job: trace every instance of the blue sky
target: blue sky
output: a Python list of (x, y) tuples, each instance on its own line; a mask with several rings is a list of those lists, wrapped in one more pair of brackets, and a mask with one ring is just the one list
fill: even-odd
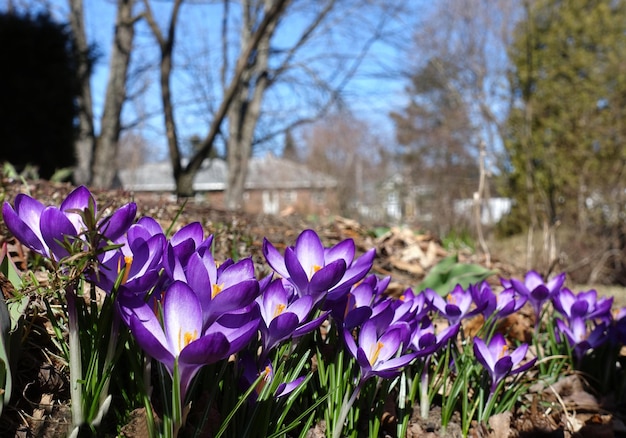
[[(389, 111), (402, 106), (405, 101), (403, 95), (404, 81), (398, 78), (380, 78), (379, 61), (391, 66), (400, 59), (405, 59), (402, 53), (389, 45), (375, 44), (372, 48), (371, 55), (346, 89), (346, 100), (355, 115), (374, 124), (377, 134), (392, 141), (393, 137), (393, 128), (388, 117)], [(93, 93), (96, 114), (99, 115), (103, 103), (108, 71), (108, 53), (111, 42), (115, 16), (115, 3), (106, 1), (86, 1), (86, 23), (89, 41), (97, 44), (101, 56), (95, 68), (92, 79)], [(214, 49), (219, 37), (219, 15), (221, 11), (221, 4), (212, 7), (188, 5), (182, 8), (180, 22), (190, 24), (179, 27), (177, 38), (178, 47), (186, 52), (206, 53)], [(206, 135), (208, 118), (199, 116), (196, 110), (180, 111), (177, 118), (183, 138), (196, 134), (201, 136)], [(155, 155), (164, 158), (165, 153), (165, 143), (161, 116), (150, 118), (144, 125), (144, 134), (155, 148)], [(139, 26), (137, 33), (137, 43), (141, 48), (141, 58), (158, 60), (158, 54), (154, 47), (153, 39), (145, 27)], [(151, 112), (160, 109), (160, 100), (158, 95), (157, 76), (151, 75), (153, 82), (141, 105)], [(174, 86), (175, 98), (185, 100), (183, 87), (193, 86), (192, 81), (200, 81), (200, 77), (193, 77), (178, 70)], [(415, 17), (406, 17), (406, 23), (395, 22), (396, 29), (406, 33), (408, 40), (411, 32), (409, 24)], [(285, 28), (279, 36), (287, 43), (290, 38), (291, 27), (297, 27), (298, 23), (294, 22)], [(156, 12), (164, 24), (166, 2), (153, 2), (161, 10)], [(286, 102), (291, 98), (289, 89), (285, 88), (278, 93)], [(132, 118), (134, 110), (132, 104), (125, 109), (125, 115)], [(269, 147), (280, 147), (283, 143), (279, 140)], [(199, 39), (198, 32), (204, 37)]]

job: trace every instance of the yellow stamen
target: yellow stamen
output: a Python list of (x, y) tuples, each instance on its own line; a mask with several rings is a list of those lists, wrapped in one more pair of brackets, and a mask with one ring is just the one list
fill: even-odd
[(322, 266), (317, 265), (313, 265), (311, 269), (311, 270), (310, 274), (309, 279), (312, 278), (313, 275), (321, 269), (322, 269)]
[(450, 294), (448, 294), (447, 298), (447, 302), (450, 304), (456, 304), (456, 300), (455, 297)]
[(278, 304), (276, 307), (273, 317), (275, 318), (281, 314), (282, 314), (286, 307), (286, 305), (284, 304)]
[(508, 350), (508, 346), (506, 345), (504, 345), (501, 350), (499, 354), (498, 359), (500, 359), (505, 356), (505, 355)]
[(180, 328), (179, 331), (179, 350), (182, 350), (184, 348), (192, 342), (198, 339), (198, 334), (197, 330), (194, 330), (193, 333), (189, 332), (182, 333), (182, 328)]
[(380, 352), (384, 346), (383, 342), (378, 341), (375, 347), (373, 345), (373, 350), (371, 355), (370, 364), (374, 365), (377, 360), (380, 353)]
[(118, 259), (117, 270), (118, 275), (123, 271), (123, 275), (122, 277), (121, 284), (125, 284), (127, 282), (131, 266), (133, 261), (133, 257), (131, 256), (124, 256), (124, 262), (125, 264), (123, 268), (122, 268), (121, 264), (122, 260), (121, 258)]
[(223, 288), (223, 283), (222, 285), (214, 284), (212, 287), (212, 293), (211, 295), (212, 299), (220, 293), (222, 292)]

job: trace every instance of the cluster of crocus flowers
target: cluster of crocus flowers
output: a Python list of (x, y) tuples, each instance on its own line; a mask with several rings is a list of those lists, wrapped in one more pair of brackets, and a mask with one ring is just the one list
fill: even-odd
[(80, 186), (72, 191), (63, 201), (59, 207), (53, 206), (44, 206), (41, 202), (25, 194), (18, 194), (15, 199), (14, 206), (7, 202), (3, 203), (2, 212), (3, 219), (7, 227), (16, 238), (31, 250), (49, 259), (57, 261), (69, 255), (69, 250), (66, 244), (71, 244), (78, 239), (86, 240), (85, 233), (89, 228), (85, 221), (91, 218), (98, 220), (97, 227), (103, 237), (110, 240), (115, 240), (124, 235), (132, 224), (135, 218), (137, 207), (135, 203), (129, 203), (119, 208), (112, 214), (104, 218), (99, 218), (94, 197), (85, 186)]
[[(447, 347), (453, 348), (466, 320), (481, 315), (487, 324), (483, 335), (463, 338), (489, 376), (491, 397), (506, 377), (524, 372), (534, 365), (527, 344), (514, 345), (501, 334), (493, 333), (498, 321), (519, 310), (528, 303), (535, 312), (537, 324), (546, 304), (551, 303), (561, 316), (556, 322), (558, 333), (568, 341), (579, 358), (606, 340), (609, 328), (615, 326), (620, 338), (626, 338), (626, 316), (616, 325), (610, 314), (612, 299), (599, 299), (594, 291), (574, 294), (564, 286), (564, 273), (546, 282), (537, 272), (530, 271), (524, 279), (501, 280), (503, 290), (497, 293), (485, 282), (465, 287), (458, 285), (444, 297), (431, 289), (415, 292), (409, 288), (398, 298), (390, 298), (385, 291), (391, 278), (380, 278), (370, 274), (375, 254), (373, 249), (358, 256), (354, 242), (350, 238), (326, 248), (314, 230), (304, 230), (282, 254), (265, 238), (262, 250), (273, 275), (258, 279), (251, 258), (215, 260), (213, 253), (213, 236), (206, 236), (200, 223), (189, 223), (168, 238), (157, 221), (146, 216), (134, 222), (137, 208), (134, 203), (127, 204), (105, 217), (100, 217), (92, 194), (84, 187), (78, 187), (57, 207), (43, 205), (27, 195), (17, 195), (13, 206), (6, 202), (2, 208), (3, 218), (9, 230), (27, 247), (52, 261), (55, 266), (72, 254), (73, 248), (83, 249), (95, 245), (95, 262), (84, 275), (86, 280), (112, 294), (116, 311), (146, 355), (161, 363), (170, 376), (182, 403), (189, 401), (192, 380), (204, 366), (235, 358), (242, 370), (242, 383), (250, 385), (261, 377), (257, 395), (274, 377), (274, 354), (280, 346), (314, 332), (326, 319), (333, 322), (343, 347), (354, 360), (359, 372), (352, 403), (365, 382), (374, 378), (393, 378), (413, 363), (421, 367), (423, 383), (427, 380), (430, 358)], [(306, 378), (301, 376), (276, 386), (272, 396), (281, 397), (295, 391)]]
[(609, 329), (611, 325), (612, 317), (611, 310), (613, 298), (604, 298), (598, 299), (596, 290), (592, 290), (575, 294), (569, 288), (562, 288), (553, 296), (553, 306), (563, 317), (556, 319), (557, 331), (557, 336), (563, 335), (572, 348), (579, 362), (587, 352), (600, 346), (609, 339)]

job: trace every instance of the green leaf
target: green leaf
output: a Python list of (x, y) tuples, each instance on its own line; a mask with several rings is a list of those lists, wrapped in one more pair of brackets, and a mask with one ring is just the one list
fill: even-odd
[(420, 291), (429, 288), (435, 290), (440, 296), (446, 296), (458, 284), (465, 288), (472, 284), (479, 283), (497, 272), (490, 270), (480, 265), (459, 263), (457, 255), (452, 255), (443, 259), (436, 265), (431, 270), (421, 283), (416, 288)]
[(0, 326), (1, 330), (0, 335), (0, 389), (2, 390), (0, 396), (1, 403), (0, 404), (0, 413), (3, 406), (7, 404), (11, 396), (12, 390), (12, 379), (9, 359), (10, 353), (9, 349), (10, 343), (9, 336), (10, 334), (11, 322), (8, 309), (6, 303), (2, 294), (0, 294)]
[[(29, 302), (28, 296), (23, 296), (9, 302), (5, 301), (3, 291), (0, 291), (0, 402), (0, 415), (3, 406), (9, 402), (12, 392), (12, 377), (11, 370), (15, 365), (20, 350), (21, 334), (21, 323)], [(19, 288), (22, 282), (19, 272), (14, 264), (8, 255), (7, 246), (5, 242), (0, 249), (0, 275), (4, 276), (14, 287)]]

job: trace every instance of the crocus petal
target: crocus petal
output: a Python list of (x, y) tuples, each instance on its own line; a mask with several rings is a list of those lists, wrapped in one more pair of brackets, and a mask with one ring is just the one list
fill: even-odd
[(311, 277), (315, 271), (315, 269), (324, 266), (324, 248), (318, 235), (314, 231), (309, 229), (310, 230), (304, 230), (297, 238), (295, 246), (295, 254), (307, 275)]
[(506, 355), (496, 361), (494, 368), (491, 371), (493, 375), (494, 381), (493, 383), (496, 384), (510, 372), (512, 368), (513, 364), (512, 357)]
[(240, 281), (246, 279), (254, 279), (254, 265), (251, 258), (245, 258), (227, 267), (227, 268), (220, 272), (219, 278), (219, 282), (226, 287), (236, 284)]
[(237, 284), (223, 290), (212, 298), (209, 305), (204, 309), (205, 315), (205, 326), (216, 320), (221, 315), (247, 306), (254, 301), (258, 295), (259, 287), (257, 280), (244, 280)]
[(481, 338), (474, 338), (473, 350), (478, 362), (482, 364), (484, 368), (491, 372), (495, 367), (495, 363), (489, 349), (485, 343)]
[(310, 290), (318, 292), (323, 291), (327, 291), (339, 281), (345, 273), (346, 265), (345, 261), (340, 259), (330, 263), (315, 273), (310, 280)]
[(276, 344), (290, 337), (293, 333), (299, 322), (297, 316), (292, 313), (283, 313), (272, 319), (268, 327), (268, 338), (264, 340), (266, 350), (272, 349)]
[(372, 314), (372, 308), (368, 306), (362, 306), (364, 307), (359, 307), (352, 310), (348, 311), (344, 319), (344, 327), (348, 329), (353, 329), (365, 322)]
[(379, 338), (378, 343), (382, 344), (382, 348), (379, 349), (378, 360), (385, 361), (396, 354), (403, 340), (402, 331), (400, 327), (396, 328), (394, 323), (394, 328), (388, 330)]
[(340, 259), (344, 260), (347, 264), (351, 264), (354, 258), (355, 252), (355, 245), (353, 239), (347, 239), (342, 241), (330, 248), (325, 251), (325, 257), (326, 264)]
[(264, 237), (262, 251), (268, 264), (271, 266), (274, 271), (284, 278), (289, 278), (289, 273), (286, 268), (285, 263), (285, 259), (271, 243)]
[(224, 334), (219, 332), (214, 332), (203, 336), (188, 344), (181, 352), (179, 358), (180, 363), (201, 365), (214, 363), (224, 358), (230, 347), (230, 342)]
[(301, 295), (308, 292), (309, 277), (295, 252), (292, 248), (286, 248), (285, 253), (284, 261), (288, 274), (286, 277), (290, 279), (296, 287)]
[(83, 210), (88, 207), (90, 203), (95, 204), (93, 196), (89, 190), (84, 186), (79, 186), (72, 191), (63, 201), (60, 206), (60, 210), (64, 212), (68, 210)]
[(134, 221), (137, 209), (137, 205), (133, 202), (125, 205), (116, 210), (110, 217), (104, 219), (101, 225), (103, 234), (110, 240), (116, 240), (129, 230)]
[[(7, 202), (3, 204), (2, 212), (4, 223), (12, 234), (23, 244), (32, 250), (46, 256), (50, 256), (49, 251), (43, 240), (41, 234), (39, 225), (40, 213), (43, 209), (43, 205), (36, 202), (41, 206), (41, 210), (38, 214), (35, 210), (24, 209), (24, 213), (21, 218)], [(27, 204), (31, 201), (25, 201)], [(34, 224), (30, 223), (37, 222)]]
[(547, 284), (548, 289), (553, 292), (557, 291), (561, 288), (564, 283), (566, 276), (567, 275), (563, 272), (550, 280)]
[(163, 315), (165, 331), (171, 347), (172, 351), (179, 353), (190, 343), (201, 336), (202, 326), (202, 311), (200, 303), (196, 295), (187, 284), (177, 281), (172, 284), (165, 293), (165, 297), (163, 301)]
[(373, 347), (377, 344), (378, 340), (377, 331), (376, 325), (370, 320), (363, 324), (359, 333), (359, 346), (364, 349), (370, 351), (374, 351)]
[(202, 225), (198, 222), (192, 222), (179, 229), (170, 239), (171, 246), (176, 246), (183, 242), (188, 240), (194, 244), (194, 249), (203, 241), (204, 235), (204, 231)]
[(295, 314), (298, 318), (300, 322), (303, 322), (308, 316), (313, 306), (313, 300), (311, 296), (304, 296), (294, 300), (287, 308), (288, 311)]
[(347, 268), (344, 276), (341, 281), (341, 285), (349, 284), (352, 285), (364, 278), (371, 269), (376, 254), (375, 249), (370, 249), (357, 259), (352, 265)]
[(77, 237), (77, 231), (71, 221), (60, 210), (55, 207), (46, 207), (43, 211), (41, 217), (41, 230), (43, 238), (53, 254), (60, 259), (70, 254), (60, 243), (65, 241), (65, 236), (72, 237)]
[(384, 361), (373, 367), (377, 375), (381, 371), (389, 370), (394, 372), (398, 371), (412, 361), (416, 356), (417, 358), (417, 353), (409, 353), (411, 354), (406, 354), (399, 357)]
[(309, 322), (301, 325), (294, 331), (293, 336), (295, 338), (306, 334), (316, 329), (321, 326), (321, 325), (328, 316), (330, 312), (323, 312), (320, 316)]
[(142, 321), (135, 315), (131, 315), (129, 320), (131, 332), (142, 349), (149, 355), (165, 365), (172, 374), (173, 370), (175, 357), (169, 349), (169, 345), (160, 325), (156, 319), (150, 319)]
[(345, 329), (343, 331), (343, 336), (345, 344), (349, 351), (352, 356), (356, 358), (357, 356), (357, 352), (358, 348), (357, 346), (351, 330)]
[(303, 376), (298, 378), (291, 382), (279, 384), (274, 395), (277, 398), (287, 395), (291, 393), (299, 386), (300, 386), (305, 379), (305, 376)]
[(211, 325), (207, 331), (209, 333), (217, 331), (222, 333), (226, 336), (230, 343), (229, 349), (227, 353), (224, 357), (225, 358), (240, 351), (249, 344), (252, 339), (257, 337), (260, 317), (258, 306), (254, 305), (246, 312), (239, 315), (235, 314), (225, 315), (219, 318), (218, 322)]
[(525, 283), (526, 287), (530, 290), (532, 290), (539, 286), (544, 284), (543, 277), (537, 272), (533, 270), (527, 272), (525, 276)]

